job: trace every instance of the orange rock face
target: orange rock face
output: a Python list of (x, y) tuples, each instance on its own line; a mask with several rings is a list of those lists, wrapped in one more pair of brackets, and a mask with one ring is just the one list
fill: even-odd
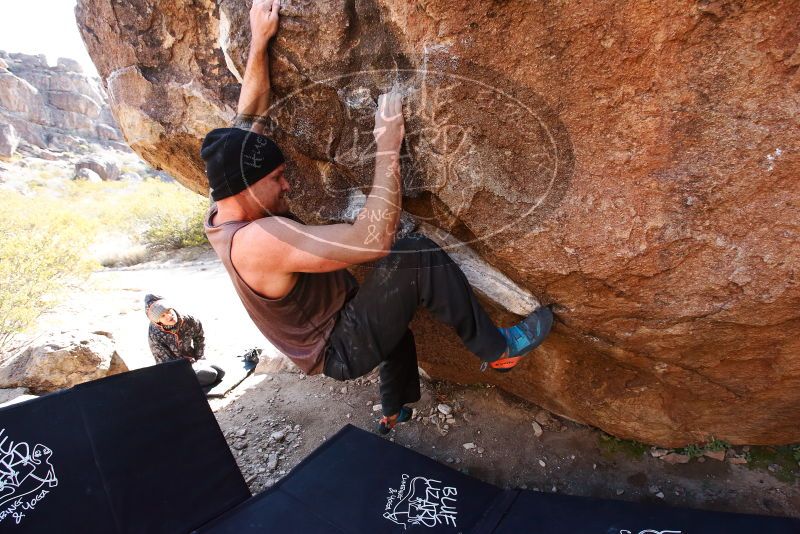
[[(488, 381), (558, 413), (620, 436), (672, 447), (715, 437), (734, 443), (773, 444), (800, 441), (800, 244), (800, 99), (800, 3), (790, 0), (756, 4), (721, 1), (670, 1), (588, 4), (523, 2), (456, 3), (440, 0), (393, 2), (387, 0), (284, 1), (281, 29), (272, 46), (273, 133), (290, 157), (296, 210), (309, 221), (340, 220), (354, 191), (370, 184), (371, 132), (376, 96), (395, 84), (406, 94), (407, 139), (403, 164), (408, 212), (467, 241), (486, 261), (546, 303), (554, 303), (558, 321), (552, 337), (515, 372), (500, 376), (477, 373), (477, 361), (463, 350), (455, 338), (423, 315), (414, 324), (423, 365), (432, 376), (465, 382)], [(247, 6), (235, 1), (181, 3), (137, 0), (112, 8), (111, 0), (79, 0), (77, 14), (87, 46), (106, 84), (116, 117), (133, 149), (198, 192), (206, 190), (197, 148), (205, 132), (232, 119), (248, 41)], [(496, 308), (497, 321), (510, 322), (516, 318)]]

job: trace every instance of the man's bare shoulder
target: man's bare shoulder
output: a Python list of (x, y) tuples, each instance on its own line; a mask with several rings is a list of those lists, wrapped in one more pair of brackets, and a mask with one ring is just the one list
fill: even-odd
[(289, 216), (273, 216), (255, 220), (239, 230), (234, 238), (234, 251), (232, 255), (235, 266), (248, 265), (257, 270), (264, 270), (267, 263), (271, 272), (292, 273), (329, 272), (343, 269), (356, 262), (347, 261), (352, 255), (352, 250), (359, 250), (358, 243), (351, 245), (347, 238), (351, 226), (346, 223), (337, 223), (326, 225), (306, 225)]
[(272, 245), (272, 241), (271, 237), (274, 233), (272, 230), (275, 225), (275, 221), (270, 218), (262, 218), (250, 222), (238, 230), (233, 237), (232, 248), (232, 257), (236, 263), (242, 263), (242, 261), (252, 258), (252, 253)]
[(302, 234), (302, 224), (286, 217), (276, 215), (256, 219), (240, 229), (234, 238), (239, 242), (243, 243), (246, 247), (251, 245), (261, 247), (270, 245), (279, 248), (284, 245), (292, 245), (292, 236), (298, 236)]
[(232, 243), (231, 260), (239, 274), (249, 287), (262, 296), (269, 298), (280, 298), (290, 291), (297, 277), (287, 263), (292, 245), (279, 235), (287, 223), (298, 224), (283, 217), (267, 217), (253, 221), (236, 232)]

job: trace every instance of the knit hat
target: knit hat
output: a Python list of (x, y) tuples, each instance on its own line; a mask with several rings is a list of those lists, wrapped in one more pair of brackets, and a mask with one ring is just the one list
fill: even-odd
[(206, 164), (206, 173), (211, 191), (211, 197), (216, 201), (232, 196), (242, 191), (273, 171), (285, 161), (281, 149), (270, 139), (263, 135), (238, 128), (219, 128), (213, 130), (206, 135), (201, 148), (201, 156)]
[(163, 299), (158, 299), (149, 304), (146, 310), (147, 315), (151, 322), (158, 323), (160, 318), (162, 314), (172, 308), (170, 304)]

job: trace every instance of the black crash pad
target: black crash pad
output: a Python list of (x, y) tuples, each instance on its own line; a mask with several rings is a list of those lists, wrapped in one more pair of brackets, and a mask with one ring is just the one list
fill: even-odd
[(503, 490), (470, 477), (408, 449), (348, 425), (309, 456), (269, 491), (252, 498), (188, 362), (174, 362), (118, 375), (0, 409), (0, 533), (153, 534), (350, 533), (414, 532), (487, 534), (492, 533), (601, 534), (800, 534), (800, 520), (721, 513), (513, 490)]
[(794, 534), (800, 533), (800, 520), (745, 514), (724, 513), (673, 507), (663, 505), (634, 503), (624, 501), (597, 499), (556, 494), (521, 491), (493, 533), (499, 534), (515, 534), (529, 531), (530, 525), (537, 525), (537, 532), (562, 533), (665, 534)]
[(192, 531), (251, 496), (188, 362), (175, 362), (138, 370), (79, 385), (71, 389), (0, 409), (0, 532), (105, 534), (152, 533), (173, 534)]
[(249, 500), (198, 530), (196, 534), (315, 533), (442, 533), (641, 534), (800, 534), (800, 521), (792, 519), (691, 510), (652, 505), (514, 490), (505, 491), (470, 477), (404, 447), (348, 425), (309, 456), (273, 488)]

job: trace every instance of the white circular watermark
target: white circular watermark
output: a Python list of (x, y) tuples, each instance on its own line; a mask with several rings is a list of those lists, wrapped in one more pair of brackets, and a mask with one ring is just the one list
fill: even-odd
[(442, 234), (435, 241), (445, 248), (516, 235), (540, 223), (561, 203), (573, 171), (574, 158), (567, 130), (541, 97), (527, 88), (516, 86), (490, 70), (460, 63), (456, 72), (428, 68), (365, 69), (321, 77), (273, 100), (267, 134), (278, 142), (287, 157), (287, 175), (293, 186), (292, 209), (311, 224), (352, 220), (361, 208), (373, 179), (376, 149), (373, 133), (377, 96), (392, 89), (402, 93), (404, 101), (405, 135), (400, 157), (404, 202), (404, 230), (419, 225)]

